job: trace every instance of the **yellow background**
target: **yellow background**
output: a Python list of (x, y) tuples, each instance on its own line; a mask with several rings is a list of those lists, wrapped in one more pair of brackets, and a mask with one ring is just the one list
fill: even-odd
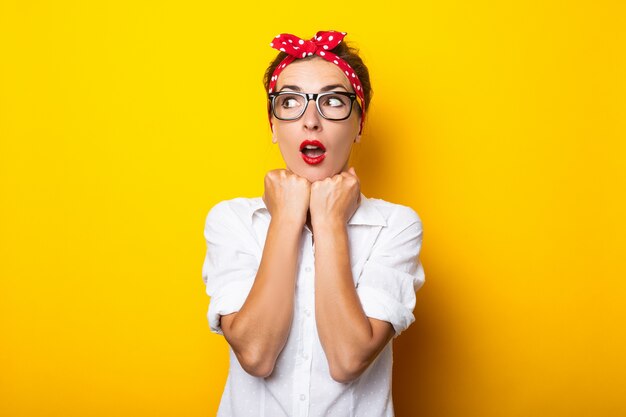
[(626, 316), (624, 192), (626, 188), (626, 13), (621, 1), (445, 1), (413, 3), (289, 2), (242, 5), (232, 2), (16, 1), (0, 1), (0, 413), (2, 417), (215, 416), (227, 372), (227, 345), (222, 337), (210, 333), (206, 319), (208, 300), (200, 274), (206, 248), (202, 233), (206, 212), (221, 199), (261, 195), (264, 172), (283, 165), (267, 124), (262, 74), (276, 52), (268, 46), (274, 35), (285, 31), (309, 38), (319, 29), (345, 30), (371, 70), (374, 95), (364, 136), (352, 157), (365, 195), (412, 206), (424, 223), (423, 259), (427, 282), (417, 295), (416, 322), (395, 344), (394, 393), (397, 416), (467, 417), (534, 416), (626, 416)]

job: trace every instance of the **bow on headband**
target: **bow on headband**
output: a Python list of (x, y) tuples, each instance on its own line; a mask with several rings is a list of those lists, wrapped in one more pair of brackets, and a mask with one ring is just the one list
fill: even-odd
[[(365, 118), (365, 99), (361, 82), (352, 67), (344, 60), (330, 51), (340, 44), (347, 33), (345, 32), (329, 31), (319, 31), (316, 35), (309, 40), (304, 40), (292, 34), (280, 34), (276, 36), (270, 44), (271, 47), (288, 54), (275, 69), (270, 80), (268, 93), (274, 92), (278, 77), (285, 67), (291, 63), (296, 59), (304, 58), (315, 54), (334, 64), (339, 66), (350, 82), (357, 96), (361, 110), (361, 121), (360, 130), (361, 132)], [(271, 112), (269, 115), (271, 125)]]

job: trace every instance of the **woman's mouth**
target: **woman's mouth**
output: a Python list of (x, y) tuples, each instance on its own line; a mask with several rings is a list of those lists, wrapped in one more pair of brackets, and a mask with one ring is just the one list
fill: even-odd
[(326, 149), (322, 143), (316, 140), (305, 140), (301, 143), (300, 148), (301, 156), (306, 163), (310, 165), (315, 165), (320, 163), (324, 160), (325, 156)]

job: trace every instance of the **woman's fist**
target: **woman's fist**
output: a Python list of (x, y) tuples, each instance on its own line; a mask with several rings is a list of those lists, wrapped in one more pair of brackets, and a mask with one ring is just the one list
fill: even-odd
[(271, 216), (291, 222), (295, 222), (302, 225), (306, 222), (310, 196), (311, 184), (308, 180), (295, 174), (288, 170), (280, 169), (276, 169), (268, 172), (265, 176), (264, 182), (265, 190), (262, 198), (269, 211)]
[(359, 206), (361, 198), (360, 191), (360, 182), (352, 166), (348, 172), (342, 172), (326, 179), (313, 182), (311, 186), (310, 206), (312, 227), (315, 229), (317, 223), (340, 222), (342, 225), (347, 223)]

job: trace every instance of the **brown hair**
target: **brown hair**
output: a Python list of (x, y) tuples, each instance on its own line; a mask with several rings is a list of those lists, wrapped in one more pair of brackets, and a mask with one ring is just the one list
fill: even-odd
[[(371, 86), (368, 69), (358, 54), (359, 50), (348, 45), (344, 41), (331, 50), (332, 52), (347, 62), (353, 69), (361, 83), (365, 100), (365, 111), (367, 112), (373, 92)], [(263, 79), (266, 94), (269, 89), (270, 80), (274, 71), (276, 68), (288, 54), (284, 52), (279, 52), (279, 53), (270, 64), (265, 73)], [(312, 56), (300, 59), (303, 60), (312, 59), (318, 55), (312, 55)]]

